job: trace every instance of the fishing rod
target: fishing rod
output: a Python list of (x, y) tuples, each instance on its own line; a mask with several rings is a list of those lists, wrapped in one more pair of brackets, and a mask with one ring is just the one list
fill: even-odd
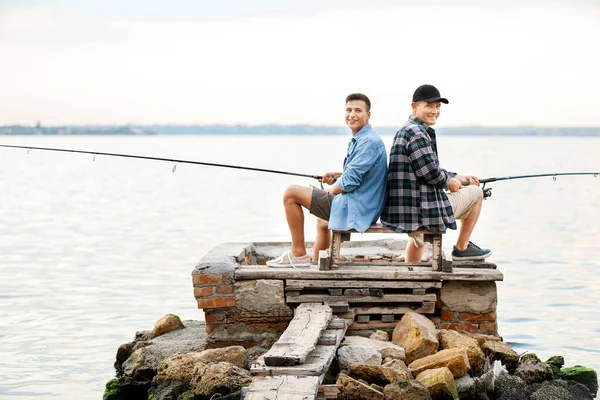
[(0, 144), (0, 147), (7, 148), (26, 149), (29, 153), (29, 150), (37, 150), (63, 152), (85, 154), (89, 154), (94, 156), (98, 155), (149, 160), (171, 162), (175, 163), (172, 171), (175, 172), (177, 163), (227, 168), (231, 168), (269, 173), (290, 175), (311, 178), (321, 180), (323, 176), (317, 175), (313, 175), (284, 171), (259, 168), (205, 162), (177, 159), (164, 158), (117, 153), (113, 153), (68, 149), (43, 147), (23, 146)]
[(593, 175), (595, 179), (600, 173), (600, 172), (564, 172), (562, 173), (550, 173), (538, 174), (524, 175), (514, 176), (494, 177), (482, 179), (479, 179), (479, 182), (483, 184), (482, 189), (484, 193), (484, 199), (492, 196), (491, 188), (486, 189), (485, 185), (488, 183), (506, 180), (518, 179), (522, 179), (542, 177), (552, 177), (555, 182), (557, 176), (568, 176), (589, 175)]

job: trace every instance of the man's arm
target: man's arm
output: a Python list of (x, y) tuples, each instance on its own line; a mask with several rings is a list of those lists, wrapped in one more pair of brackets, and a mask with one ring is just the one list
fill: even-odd
[(350, 192), (356, 189), (361, 184), (365, 174), (370, 170), (372, 166), (376, 164), (379, 153), (376, 148), (376, 144), (372, 142), (366, 142), (361, 146), (356, 148), (356, 154), (346, 165), (343, 173), (337, 181), (335, 186), (338, 186), (342, 192)]
[[(452, 191), (456, 183), (451, 180), (455, 179), (447, 172), (439, 167), (439, 163), (436, 155), (429, 142), (422, 133), (418, 132), (412, 137), (408, 143), (409, 160), (412, 168), (419, 179), (429, 185), (443, 189), (448, 188)], [(460, 189), (460, 181), (457, 181)]]

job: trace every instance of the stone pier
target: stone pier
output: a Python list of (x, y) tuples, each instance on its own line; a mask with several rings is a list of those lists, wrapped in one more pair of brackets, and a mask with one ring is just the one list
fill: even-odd
[(432, 271), (429, 262), (406, 264), (401, 262), (406, 242), (390, 239), (374, 240), (346, 242), (341, 254), (345, 261), (338, 270), (320, 271), (316, 265), (308, 268), (269, 268), (264, 265), (266, 260), (274, 258), (289, 247), (289, 243), (230, 243), (220, 245), (203, 257), (192, 273), (193, 289), (198, 306), (205, 314), (207, 337), (207, 348), (233, 345), (270, 347), (285, 329), (293, 317), (295, 308), (301, 303), (322, 303), (330, 305), (336, 315), (349, 321), (348, 331), (364, 336), (376, 330), (392, 331), (404, 314), (409, 310), (423, 314), (435, 323), (437, 328), (499, 336), (496, 316), (497, 298), (496, 282), (504, 279), (493, 263), (455, 262), (452, 273)]

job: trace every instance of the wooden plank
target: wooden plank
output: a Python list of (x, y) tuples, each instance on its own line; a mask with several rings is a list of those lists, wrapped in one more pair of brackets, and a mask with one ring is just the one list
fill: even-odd
[(412, 290), (412, 294), (417, 295), (424, 295), (426, 291), (426, 289), (420, 288), (416, 288)]
[(343, 292), (342, 289), (336, 288), (334, 289), (328, 289), (330, 295), (333, 296), (342, 296)]
[[(370, 296), (370, 290), (367, 288), (349, 288), (351, 289), (346, 289), (343, 291), (343, 295), (352, 297), (359, 296)], [(343, 289), (337, 289), (341, 291)]]
[(244, 400), (314, 400), (317, 395), (319, 387), (319, 377), (315, 376), (259, 376), (254, 377), (249, 387), (247, 388)]
[[(322, 377), (328, 369), (330, 364), (334, 357), (337, 349), (346, 332), (346, 328), (340, 329), (330, 331), (336, 333), (336, 341), (335, 345), (317, 345), (315, 349), (309, 355), (303, 364), (291, 366), (267, 366), (260, 362), (251, 366), (250, 370), (253, 375), (260, 376), (274, 376), (285, 375), (308, 376), (317, 376)], [(325, 333), (330, 334), (329, 330)]]
[(327, 330), (345, 330), (347, 326), (346, 322), (343, 318), (333, 317), (327, 327)]
[(348, 302), (342, 301), (336, 301), (332, 302), (325, 302), (332, 310), (333, 313), (341, 313), (346, 312), (349, 310), (349, 306)]
[(326, 385), (320, 385), (318, 389), (318, 391), (317, 398), (328, 399), (337, 399), (339, 391), (339, 389), (336, 384), (330, 384)]
[(362, 323), (366, 323), (370, 321), (370, 315), (358, 315), (356, 318), (357, 322)]
[[(390, 302), (401, 302), (405, 303), (412, 302), (429, 302), (437, 300), (435, 294), (416, 295), (408, 294), (385, 294), (381, 297), (369, 296), (355, 296), (357, 297), (344, 296), (344, 301), (351, 303), (362, 303), (371, 302), (375, 303)], [(298, 296), (286, 296), (286, 303), (320, 303), (330, 301), (335, 298), (337, 298), (337, 296), (307, 294), (302, 294)]]
[(373, 320), (367, 323), (363, 323), (353, 322), (348, 328), (348, 330), (357, 330), (370, 329), (374, 329), (387, 330), (385, 329), (393, 330), (396, 326), (398, 322), (397, 321), (391, 322), (385, 322)]
[(317, 342), (317, 345), (335, 345), (337, 338), (337, 333), (334, 331), (329, 332), (325, 331), (319, 338)]
[(370, 281), (348, 280), (306, 280), (288, 279), (286, 282), (286, 291), (288, 286), (293, 287), (296, 289), (313, 288), (381, 288), (402, 289), (406, 288), (411, 289), (420, 289), (441, 288), (442, 284), (438, 281), (427, 282), (417, 281), (402, 281), (398, 282), (382, 281)]
[(453, 273), (432, 272), (430, 266), (406, 264), (402, 266), (384, 266), (375, 268), (362, 265), (345, 267), (341, 270), (321, 271), (317, 270), (316, 266), (302, 269), (288, 268), (271, 268), (259, 265), (240, 265), (235, 272), (235, 280), (272, 279), (358, 279), (381, 280), (408, 281), (503, 281), (503, 274), (494, 268), (482, 268), (470, 267), (455, 268)]
[(397, 315), (404, 314), (409, 311), (420, 313), (435, 313), (435, 302), (424, 302), (422, 306), (417, 308), (413, 307), (406, 306), (396, 307), (382, 306), (374, 307), (357, 307), (353, 308), (353, 312), (357, 315), (370, 314), (392, 314)]
[[(310, 302), (305, 302), (296, 308), (294, 317), (278, 340), (264, 356), (265, 364), (269, 366), (295, 365), (303, 363), (310, 352), (314, 350), (317, 342), (322, 333), (326, 328), (332, 318), (332, 312), (330, 306), (319, 304), (306, 304)], [(296, 296), (297, 299), (302, 296)]]
[[(384, 322), (391, 322), (395, 321), (395, 315), (391, 314), (381, 315), (381, 321)], [(362, 322), (360, 321), (359, 321), (357, 322)]]

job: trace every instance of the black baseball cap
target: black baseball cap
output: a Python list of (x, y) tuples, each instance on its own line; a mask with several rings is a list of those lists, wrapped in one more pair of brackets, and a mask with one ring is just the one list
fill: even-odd
[(449, 104), (449, 102), (446, 98), (442, 98), (438, 89), (432, 85), (425, 84), (421, 86), (416, 89), (413, 95), (413, 102), (423, 101), (428, 102), (434, 102), (439, 101), (446, 104)]

